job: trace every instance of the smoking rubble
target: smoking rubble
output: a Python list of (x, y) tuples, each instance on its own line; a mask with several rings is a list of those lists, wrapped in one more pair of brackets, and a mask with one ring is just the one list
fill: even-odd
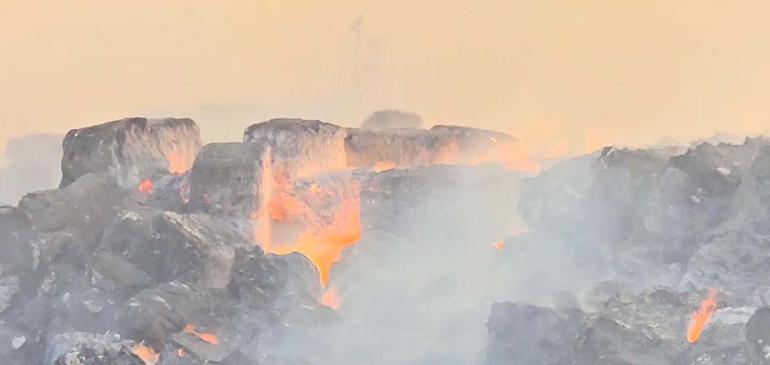
[(246, 127), (243, 142), (201, 145), (197, 126), (192, 120), (131, 118), (72, 131), (65, 136), (60, 189), (27, 194), (16, 207), (0, 206), (0, 354), (6, 362), (20, 364), (491, 364), (767, 364), (768, 281), (764, 277), (770, 233), (770, 140), (752, 137), (737, 145), (703, 143), (686, 150), (671, 148), (636, 150), (609, 148), (560, 163), (534, 176), (526, 159), (515, 154), (516, 139), (500, 132), (439, 125), (430, 129), (346, 128), (319, 121), (276, 119)]

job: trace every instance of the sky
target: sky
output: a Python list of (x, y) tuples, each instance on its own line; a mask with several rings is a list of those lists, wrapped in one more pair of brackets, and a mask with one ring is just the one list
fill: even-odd
[(506, 131), (547, 153), (559, 154), (593, 149), (605, 144), (644, 145), (666, 138), (683, 139), (706, 137), (720, 131), (740, 135), (767, 132), (770, 101), (770, 1), (630, 1), (590, 0), (370, 1), (360, 0), (100, 1), (2, 0), (0, 10), (0, 152), (13, 138), (40, 133), (65, 133), (70, 129), (135, 115), (191, 117), (199, 122), (206, 141), (238, 140), (247, 125), (274, 117), (305, 117), (355, 127), (373, 110), (395, 108), (421, 113), (427, 124), (458, 124)]

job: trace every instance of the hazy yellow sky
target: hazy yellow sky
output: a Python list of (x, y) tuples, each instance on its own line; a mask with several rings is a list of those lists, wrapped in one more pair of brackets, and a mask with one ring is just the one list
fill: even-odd
[(569, 148), (587, 143), (652, 143), (664, 137), (686, 138), (708, 136), (719, 130), (742, 135), (769, 130), (770, 86), (770, 1), (623, 1), (619, 0), (467, 1), (256, 0), (206, 1), (182, 0), (85, 1), (1, 0), (0, 15), (0, 146), (9, 138), (39, 132), (64, 132), (71, 128), (133, 115), (188, 116), (200, 121), (206, 140), (238, 139), (246, 124), (278, 116), (312, 117), (345, 125), (357, 125), (371, 110), (397, 107), (422, 114), (428, 123), (454, 123), (505, 130), (531, 140), (559, 140)]

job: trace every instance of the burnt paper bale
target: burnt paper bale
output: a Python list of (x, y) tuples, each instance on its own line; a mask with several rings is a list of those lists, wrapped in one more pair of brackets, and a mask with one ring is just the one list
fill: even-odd
[(382, 110), (373, 112), (367, 119), (362, 122), (361, 127), (362, 129), (377, 130), (403, 128), (422, 128), (422, 118), (419, 114), (392, 109), (390, 110)]
[(239, 248), (250, 247), (250, 243), (244, 240), (238, 233), (207, 215), (200, 214), (182, 215), (170, 212), (164, 212), (156, 218), (155, 228), (159, 236), (159, 241), (175, 247), (166, 252), (165, 261), (160, 269), (164, 272), (160, 277), (171, 278), (185, 282), (194, 283), (200, 287), (211, 288), (225, 288), (231, 280), (231, 271), (235, 257), (235, 250)]
[(748, 364), (755, 365), (766, 365), (770, 364), (770, 307), (762, 307), (757, 309), (750, 318), (746, 325), (745, 334), (747, 353), (749, 360)]
[(345, 146), (348, 166), (362, 168), (370, 167), (379, 170), (395, 167), (412, 167), (438, 164), (469, 165), (484, 163), (504, 164), (515, 169), (528, 169), (532, 168), (519, 159), (514, 138), (504, 133), (466, 127), (438, 125), (428, 130), (406, 128), (382, 130), (349, 129), (345, 141)]
[(190, 119), (167, 118), (163, 119), (151, 119), (137, 117), (118, 120), (93, 126), (69, 131), (63, 141), (62, 179), (59, 187), (66, 187), (87, 173), (107, 173), (115, 177), (121, 187), (135, 189), (143, 179), (151, 179), (164, 173), (182, 173), (190, 168), (195, 157), (201, 147), (200, 133), (197, 125)]
[(30, 243), (31, 239), (30, 225), (27, 217), (24, 212), (17, 208), (8, 206), (0, 206), (0, 247), (2, 247), (2, 255), (0, 255), (0, 269), (5, 275), (18, 274), (27, 275), (36, 270), (35, 264), (33, 247)]
[(442, 141), (439, 135), (420, 129), (405, 128), (379, 131), (360, 129), (349, 129), (345, 139), (345, 148), (348, 167), (363, 168), (373, 168), (380, 170), (398, 167), (409, 167), (431, 165), (445, 154), (449, 154), (452, 147)]
[(45, 365), (145, 365), (143, 361), (132, 354), (131, 349), (134, 344), (130, 341), (121, 340), (120, 336), (113, 334), (94, 334), (82, 332), (70, 332), (55, 335), (49, 342), (45, 361)]
[[(160, 212), (150, 209), (133, 209), (125, 211), (105, 229), (105, 233), (99, 247), (99, 251), (108, 252), (101, 259), (109, 258), (117, 263), (104, 269), (109, 273), (108, 277), (114, 276), (119, 267), (141, 276), (146, 272), (153, 282), (166, 282), (176, 280), (209, 288), (225, 288), (229, 282), (232, 264), (236, 248), (252, 246), (241, 235), (227, 225), (205, 214), (181, 214), (170, 212)], [(126, 263), (118, 265), (119, 260), (110, 255), (120, 256)], [(96, 270), (97, 275), (103, 271)]]
[(0, 265), (0, 315), (7, 310), (10, 306), (15, 295), (19, 292), (20, 288), (20, 278), (15, 275), (11, 275), (4, 273), (5, 269)]
[(258, 246), (248, 251), (239, 251), (233, 270), (233, 279), (230, 288), (242, 303), (256, 309), (274, 308), (279, 311), (298, 306), (299, 304), (316, 305), (321, 295), (321, 287), (318, 279), (319, 273), (306, 257), (297, 253), (281, 256), (264, 253)]
[(156, 349), (162, 349), (168, 335), (182, 330), (186, 324), (195, 322), (197, 312), (207, 305), (206, 295), (186, 284), (175, 282), (171, 282), (143, 290), (131, 298), (123, 307), (118, 315), (118, 320), (122, 328), (129, 337), (146, 343)]
[(82, 262), (91, 254), (101, 238), (104, 227), (113, 220), (123, 204), (123, 199), (130, 193), (118, 186), (113, 176), (106, 174), (87, 174), (74, 183), (62, 189), (32, 193), (25, 196), (19, 203), (19, 207), (27, 216), (33, 230), (40, 242), (40, 256), (43, 263), (51, 262), (55, 257), (64, 256), (70, 262)]
[(489, 338), (486, 365), (519, 364), (523, 365), (534, 364), (571, 364), (572, 358), (571, 349), (577, 337), (582, 331), (582, 319), (583, 313), (579, 310), (558, 311), (528, 304), (507, 302), (493, 304), (487, 327)]
[(243, 143), (256, 143), (270, 148), (274, 163), (274, 168), (278, 174), (293, 178), (311, 176), (323, 172), (345, 169), (347, 165), (345, 155), (345, 141), (346, 129), (332, 124), (316, 120), (290, 119), (272, 119), (268, 121), (251, 125), (244, 131)]
[(152, 278), (143, 270), (137, 266), (125, 260), (122, 256), (107, 252), (99, 252), (92, 256), (88, 266), (90, 274), (91, 282), (95, 287), (111, 291), (116, 291), (125, 295), (130, 295), (144, 288), (151, 286), (153, 282)]
[(148, 194), (139, 194), (147, 197), (140, 201), (145, 205), (161, 210), (182, 213), (187, 212), (187, 207), (190, 201), (190, 191), (191, 185), (189, 172), (182, 174), (167, 174), (156, 178), (153, 182), (153, 191)]
[(447, 155), (441, 157), (445, 160), (436, 161), (441, 163), (460, 164), (497, 163), (508, 165), (514, 168), (528, 168), (532, 166), (517, 164), (515, 147), (516, 139), (507, 134), (500, 132), (460, 126), (441, 125), (431, 127), (430, 132), (439, 135), (450, 148)]
[(251, 217), (259, 208), (259, 202), (258, 189), (263, 173), (265, 150), (263, 145), (255, 143), (216, 143), (205, 145), (196, 159), (190, 174), (190, 210), (204, 212), (212, 215), (228, 217)]

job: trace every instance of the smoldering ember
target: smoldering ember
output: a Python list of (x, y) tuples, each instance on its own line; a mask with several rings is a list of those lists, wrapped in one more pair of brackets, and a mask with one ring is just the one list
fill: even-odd
[(770, 138), (747, 138), (741, 145), (701, 143), (689, 148), (622, 149), (609, 147), (541, 169), (521, 155), (514, 135), (463, 127), (357, 129), (311, 120), (275, 119), (246, 127), (242, 142), (202, 144), (198, 127), (193, 120), (130, 118), (70, 131), (63, 140), (62, 179), (58, 189), (29, 193), (15, 206), (0, 206), (0, 363), (61, 365), (310, 364), (770, 364), (770, 278)]

